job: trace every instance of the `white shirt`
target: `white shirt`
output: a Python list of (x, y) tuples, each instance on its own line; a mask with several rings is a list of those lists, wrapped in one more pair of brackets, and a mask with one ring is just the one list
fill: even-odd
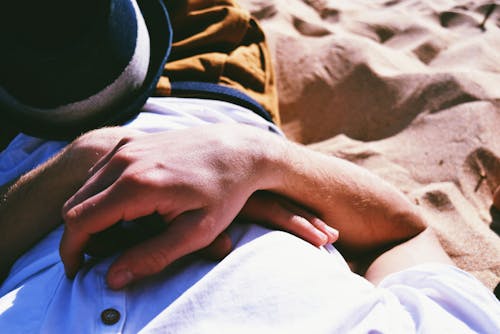
[[(377, 287), (350, 271), (342, 256), (331, 246), (317, 248), (285, 232), (268, 230), (255, 225), (233, 224), (229, 231), (236, 250), (218, 263), (192, 257), (184, 258), (157, 275), (124, 290), (114, 291), (107, 288), (104, 275), (114, 258), (88, 262), (73, 280), (66, 279), (58, 251), (62, 228), (56, 229), (17, 261), (0, 289), (0, 329), (6, 333), (129, 333), (146, 332), (179, 333), (414, 333), (500, 333), (500, 304), (493, 294), (471, 275), (452, 266), (439, 264), (425, 264), (390, 275)], [(152, 98), (141, 114), (126, 126), (148, 131), (170, 130), (217, 122), (243, 122), (264, 128), (273, 127), (273, 131), (280, 131), (247, 109), (224, 102), (192, 99)], [(21, 135), (0, 155), (0, 183), (4, 183), (39, 164), (63, 147), (65, 143), (47, 142)], [(108, 309), (121, 317), (113, 325), (105, 325), (101, 319), (101, 313)]]

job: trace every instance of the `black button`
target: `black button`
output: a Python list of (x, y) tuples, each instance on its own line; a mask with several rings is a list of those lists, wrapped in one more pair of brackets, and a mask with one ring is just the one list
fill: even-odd
[(109, 308), (101, 312), (101, 319), (104, 324), (109, 325), (113, 325), (117, 323), (120, 319), (121, 315), (120, 314), (117, 310), (112, 308)]

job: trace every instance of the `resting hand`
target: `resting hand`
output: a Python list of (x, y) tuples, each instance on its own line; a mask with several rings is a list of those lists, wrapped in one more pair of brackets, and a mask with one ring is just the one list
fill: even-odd
[(81, 187), (87, 178), (89, 169), (93, 166), (100, 157), (116, 145), (119, 140), (125, 136), (138, 133), (138, 131), (124, 128), (103, 128), (82, 135), (49, 160), (30, 171), (11, 183), (0, 187), (0, 250), (0, 273), (7, 272), (16, 259), (32, 247), (37, 242), (61, 223), (61, 209), (66, 199)]
[(239, 215), (239, 217), (267, 225), (272, 228), (278, 228), (292, 233), (304, 239), (314, 245), (319, 246), (335, 242), (338, 238), (340, 232), (328, 225), (318, 217), (290, 200), (270, 192), (258, 191), (252, 195), (243, 208)]
[[(266, 191), (258, 191), (251, 196), (237, 217), (251, 223), (259, 223), (266, 226), (287, 231), (296, 235), (316, 246), (320, 246), (335, 242), (338, 238), (338, 231), (328, 225), (315, 215), (284, 197)], [(155, 214), (137, 219), (133, 223), (116, 224), (105, 230), (91, 236), (85, 247), (85, 253), (95, 257), (106, 257), (120, 251), (126, 250), (163, 232), (166, 226), (161, 216)], [(231, 239), (226, 232), (222, 232), (210, 245), (200, 250), (198, 254), (210, 260), (220, 260), (229, 254), (233, 247)]]
[[(334, 243), (338, 238), (338, 231), (328, 225), (315, 215), (284, 197), (265, 191), (257, 191), (249, 198), (237, 217), (252, 223), (258, 223), (272, 228), (279, 229), (292, 233), (316, 246), (320, 246), (330, 243)], [(163, 232), (166, 226), (161, 216), (156, 214), (142, 217), (132, 222), (114, 225), (104, 231), (94, 234), (86, 244), (85, 253), (95, 257), (105, 257), (132, 247)], [(204, 257), (215, 260), (220, 260), (232, 251), (232, 242), (226, 233), (222, 232), (210, 245), (199, 252)]]
[(253, 168), (250, 162), (239, 158), (236, 149), (224, 141), (232, 138), (218, 139), (212, 129), (203, 132), (203, 127), (198, 135), (193, 136), (193, 130), (153, 134), (131, 137), (122, 141), (109, 153), (98, 162), (91, 172), (91, 176), (75, 195), (68, 200), (63, 209), (63, 216), (66, 223), (60, 249), (61, 256), (68, 276), (73, 277), (81, 264), (84, 248), (92, 235), (105, 230), (121, 220), (129, 221), (155, 213), (159, 214), (168, 225), (164, 232), (126, 251), (111, 267), (108, 274), (108, 282), (112, 288), (119, 288), (132, 281), (159, 271), (178, 258), (209, 245), (229, 224), (254, 190), (250, 186)]
[[(177, 259), (207, 246), (213, 242), (238, 214), (252, 193), (259, 189), (258, 183), (267, 177), (261, 170), (260, 149), (254, 150), (254, 132), (247, 136), (244, 127), (210, 126), (195, 129), (130, 137), (122, 141), (95, 165), (88, 180), (73, 197), (68, 200), (63, 209), (63, 214), (66, 224), (60, 248), (61, 256), (68, 276), (73, 277), (81, 264), (84, 250), (92, 235), (105, 230), (121, 220), (128, 221), (155, 213), (161, 216), (167, 225), (163, 232), (125, 251), (110, 268), (107, 276), (108, 284), (113, 288), (120, 288), (141, 278), (158, 272)], [(194, 137), (192, 131), (198, 131)]]
[[(155, 214), (143, 217), (130, 222), (121, 222), (116, 224), (105, 230), (91, 236), (84, 249), (85, 253), (93, 257), (100, 258), (104, 258), (130, 248), (155, 236), (163, 232), (166, 227), (164, 220), (161, 216)], [(232, 251), (232, 242), (226, 232), (222, 232), (210, 245), (202, 249), (198, 252), (201, 256), (211, 260), (220, 260)]]

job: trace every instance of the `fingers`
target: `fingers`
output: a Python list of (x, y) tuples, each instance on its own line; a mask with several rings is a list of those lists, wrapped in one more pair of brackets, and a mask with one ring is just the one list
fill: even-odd
[(127, 162), (122, 159), (117, 159), (113, 160), (113, 158), (119, 149), (130, 141), (130, 138), (122, 138), (112, 149), (101, 158), (89, 169), (87, 181), (85, 183), (74, 195), (67, 200), (62, 209), (63, 217), (67, 215), (68, 211), (85, 200), (98, 193), (108, 187), (120, 177), (127, 166)]
[(214, 260), (212, 261), (220, 260), (227, 256), (232, 250), (232, 242), (229, 236), (226, 232), (222, 232), (222, 233), (218, 235), (214, 241), (208, 246), (198, 252), (201, 256), (209, 260)]
[(92, 235), (90, 239), (85, 246), (84, 252), (92, 257), (103, 258), (132, 247), (144, 241), (162, 233), (168, 225), (168, 220), (165, 220), (164, 217), (158, 214), (154, 214), (131, 221), (117, 223), (105, 230)]
[[(109, 286), (113, 289), (119, 289), (131, 283), (159, 272), (176, 260), (208, 245), (214, 240), (218, 232), (211, 230), (212, 225), (204, 210), (195, 210), (184, 213), (171, 222), (167, 228), (163, 233), (144, 242), (128, 250), (120, 256), (110, 268), (107, 275), (107, 281)], [(227, 246), (224, 235), (216, 244), (222, 240), (223, 248)]]
[(76, 205), (67, 211), (64, 216), (65, 222), (65, 229), (60, 246), (60, 254), (68, 277), (73, 277), (81, 264), (82, 255), (87, 244), (93, 234), (103, 231), (121, 220), (132, 220), (139, 217), (146, 216), (155, 211), (148, 196), (127, 196), (127, 191), (124, 192), (114, 185)]
[[(136, 234), (143, 234), (131, 236), (128, 230), (124, 231), (116, 225), (102, 233), (96, 234), (91, 236), (65, 232), (61, 243), (60, 250), (67, 276), (73, 279), (83, 262), (83, 256), (82, 249), (94, 256), (108, 256), (115, 252), (127, 249), (144, 242), (164, 232), (167, 225), (163, 222), (159, 226), (161, 217), (157, 215), (145, 217), (138, 219), (130, 232)], [(229, 254), (232, 249), (232, 242), (229, 236), (226, 232), (222, 232), (206, 247), (198, 251), (197, 254), (209, 260), (220, 260)], [(171, 259), (166, 258), (160, 263), (149, 264), (149, 270), (137, 269), (131, 269), (129, 273), (125, 272), (131, 280), (135, 281), (141, 277), (146, 276), (161, 270), (179, 256), (185, 252), (190, 253), (190, 250), (180, 251), (177, 256), (174, 250), (171, 254)], [(145, 251), (138, 248), (137, 252), (145, 252), (156, 259), (164, 255), (154, 255), (158, 251), (163, 252), (158, 247), (165, 249), (172, 246), (170, 241), (163, 237), (158, 239), (160, 244), (150, 244)], [(191, 219), (194, 225), (198, 221), (202, 221), (201, 216), (197, 214), (190, 213), (184, 217), (176, 219), (172, 224), (184, 224), (183, 230), (186, 230), (189, 226), (182, 220)], [(128, 267), (133, 268), (137, 262), (132, 261)], [(175, 228), (171, 228), (168, 233), (177, 233)], [(197, 249), (200, 247), (196, 242), (193, 247)], [(202, 244), (206, 240), (202, 238), (199, 242)], [(120, 288), (121, 284), (117, 284), (115, 288)], [(196, 235), (196, 233), (191, 233), (191, 236)], [(143, 260), (143, 255), (138, 255)], [(183, 232), (183, 236), (189, 233)], [(174, 245), (173, 247), (180, 248)], [(197, 227), (190, 227), (194, 229)]]
[(111, 151), (97, 162), (89, 171), (89, 177), (83, 186), (71, 197), (65, 203), (62, 210), (63, 216), (66, 216), (71, 209), (91, 197), (110, 186), (114, 182), (121, 176), (126, 166), (124, 163), (117, 162), (111, 163), (110, 160), (118, 149), (120, 144), (122, 141)]
[(62, 211), (62, 216), (66, 219), (74, 219), (76, 216), (76, 212), (80, 212), (82, 207), (81, 206), (75, 210), (75, 207), (79, 206), (85, 201), (109, 187), (120, 175), (120, 171), (110, 171), (106, 170), (95, 174), (89, 178), (85, 184), (71, 197), (67, 200), (63, 206)]
[(123, 137), (113, 148), (100, 159), (96, 162), (94, 166), (88, 171), (92, 176), (97, 171), (104, 167), (113, 157), (118, 150), (130, 140)]
[[(99, 160), (89, 171), (89, 178), (83, 186), (71, 198), (67, 200), (62, 209), (62, 215), (66, 223), (63, 235), (60, 244), (60, 255), (65, 268), (66, 275), (71, 278), (75, 276), (83, 261), (83, 251), (91, 238), (92, 234), (100, 229), (96, 226), (79, 223), (83, 220), (98, 216), (98, 210), (96, 210), (96, 203), (100, 203), (100, 199), (106, 199), (107, 192), (102, 192), (120, 176), (122, 168), (109, 168), (108, 163), (117, 151), (125, 142), (122, 139), (114, 148)], [(112, 220), (117, 217), (108, 217), (103, 226), (107, 226), (107, 221), (117, 222), (120, 219)], [(94, 222), (102, 223), (98, 219)]]
[(60, 244), (60, 254), (62, 262), (63, 262), (66, 275), (70, 278), (74, 277), (81, 266), (84, 258), (83, 254), (83, 250), (90, 238), (90, 234), (76, 233), (69, 233), (66, 225)]
[(66, 225), (76, 230), (84, 229), (90, 233), (94, 233), (103, 230), (121, 220), (131, 220), (148, 214), (152, 212), (143, 197), (139, 196), (132, 198), (126, 195), (120, 190), (116, 190), (117, 186), (113, 185), (108, 188), (76, 205), (63, 214)]
[(276, 195), (269, 193), (256, 193), (247, 202), (241, 213), (244, 218), (252, 219), (264, 222), (273, 227), (282, 229), (302, 238), (316, 246), (320, 246), (329, 243), (335, 242), (338, 238), (339, 234), (337, 230), (331, 227), (313, 214), (298, 206)]
[(297, 207), (290, 207), (282, 206), (271, 214), (280, 217), (276, 219), (276, 217), (272, 218), (276, 226), (296, 235), (316, 246), (321, 246), (329, 243), (333, 243), (338, 239), (339, 233), (336, 229), (332, 228), (320, 219), (304, 210)]

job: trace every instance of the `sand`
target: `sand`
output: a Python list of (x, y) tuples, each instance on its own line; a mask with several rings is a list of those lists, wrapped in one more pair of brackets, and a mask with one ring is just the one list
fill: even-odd
[(288, 137), (325, 153), (345, 158), (369, 169), (395, 185), (420, 207), (430, 224), (438, 233), (441, 241), (458, 266), (470, 272), (492, 290), (500, 283), (500, 213), (492, 209), (492, 193), (500, 183), (500, 1), (400, 0), (385, 1), (359, 0), (240, 0), (241, 5), (247, 8), (258, 18), (268, 37), (276, 70), (283, 126)]

